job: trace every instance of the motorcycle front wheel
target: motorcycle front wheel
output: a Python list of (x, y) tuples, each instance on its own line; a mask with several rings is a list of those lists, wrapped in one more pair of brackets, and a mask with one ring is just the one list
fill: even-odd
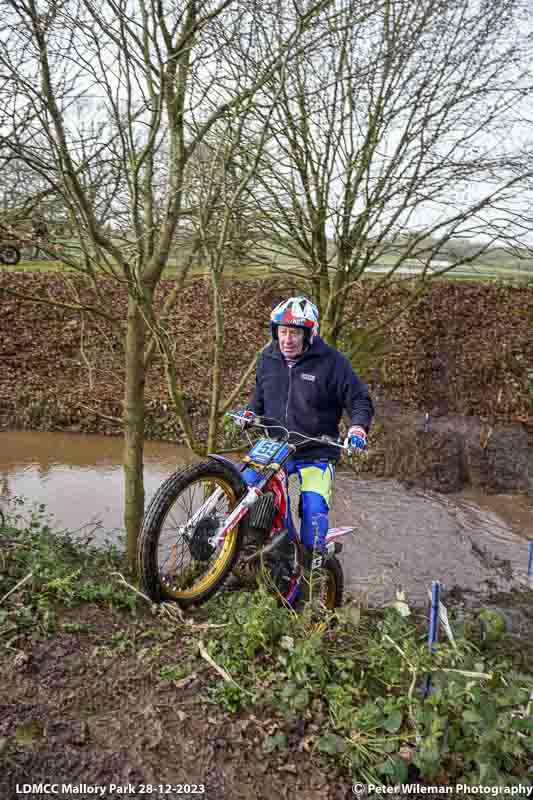
[(0, 261), (7, 265), (16, 265), (20, 261), (21, 255), (20, 251), (15, 246), (5, 245), (0, 245)]
[(220, 525), (239, 501), (246, 489), (245, 483), (226, 466), (214, 460), (208, 460), (174, 473), (161, 486), (151, 501), (144, 518), (138, 544), (138, 570), (142, 588), (154, 602), (175, 601), (184, 608), (204, 603), (219, 589), (234, 566), (240, 551), (242, 540), (241, 526), (237, 525), (228, 532), (223, 542), (216, 548), (210, 541)]

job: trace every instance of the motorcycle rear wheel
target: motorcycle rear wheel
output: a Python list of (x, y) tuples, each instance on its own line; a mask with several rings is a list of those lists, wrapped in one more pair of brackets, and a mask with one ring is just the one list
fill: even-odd
[(325, 582), (323, 603), (328, 610), (332, 610), (341, 606), (343, 601), (344, 583), (344, 576), (341, 564), (336, 555), (330, 555), (325, 560), (322, 569), (325, 574)]
[[(324, 561), (321, 568), (322, 578), (320, 589), (320, 604), (329, 611), (339, 607), (343, 604), (344, 584), (344, 576), (341, 564), (336, 555), (329, 555)], [(294, 545), (294, 556), (292, 560), (292, 571), (293, 579), (288, 587), (286, 577), (283, 585), (279, 584), (279, 572), (271, 568), (270, 573), (266, 573), (266, 583), (269, 588), (274, 590), (281, 598), (282, 602), (290, 606), (298, 601), (299, 593), (295, 589), (294, 580), (298, 583), (304, 580), (303, 558), (302, 551)], [(272, 559), (275, 566), (277, 561)]]
[[(175, 601), (184, 608), (205, 603), (222, 585), (233, 568), (238, 557), (242, 542), (241, 526), (237, 525), (229, 531), (221, 545), (214, 550), (209, 540), (220, 523), (238, 503), (246, 489), (245, 483), (226, 466), (214, 460), (208, 460), (176, 472), (165, 481), (155, 494), (145, 514), (138, 544), (137, 559), (141, 587), (154, 602)], [(213, 510), (205, 513), (191, 525), (191, 517), (199, 511), (215, 490), (220, 490), (220, 497)]]

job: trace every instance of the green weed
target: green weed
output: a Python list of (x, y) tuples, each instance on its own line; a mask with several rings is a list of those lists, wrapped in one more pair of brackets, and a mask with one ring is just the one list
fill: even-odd
[(159, 674), (160, 678), (164, 681), (178, 681), (190, 674), (192, 668), (188, 665), (180, 664), (167, 664), (160, 667)]
[[(230, 674), (233, 682), (221, 681), (209, 693), (209, 701), (218, 703), (231, 712), (256, 705), (278, 710), (285, 718), (288, 732), (298, 720), (320, 718), (320, 733), (313, 737), (313, 748), (351, 768), (355, 777), (390, 784), (406, 779), (410, 762), (422, 778), (436, 782), (442, 776), (474, 784), (529, 783), (526, 774), (533, 752), (533, 720), (526, 711), (533, 680), (532, 676), (512, 676), (511, 664), (483, 658), (472, 642), (457, 640), (455, 648), (441, 643), (433, 654), (427, 649), (427, 629), (389, 609), (383, 614), (360, 614), (355, 624), (350, 615), (339, 613), (317, 627), (310, 613), (297, 616), (281, 607), (273, 597), (260, 588), (258, 592), (210, 601), (218, 618), (227, 624), (220, 632), (214, 631), (207, 645), (210, 656)], [(285, 731), (264, 740), (265, 753), (287, 744)], [(431, 671), (433, 691), (425, 699), (422, 691), (427, 673)]]
[(87, 624), (83, 623), (62, 623), (61, 628), (65, 633), (70, 633), (74, 634), (81, 633), (87, 633), (91, 631), (91, 627)]
[(52, 530), (43, 505), (28, 506), (22, 498), (13, 498), (4, 506), (0, 535), (0, 597), (10, 598), (0, 622), (0, 636), (9, 635), (16, 631), (32, 631), (46, 635), (55, 632), (57, 625), (56, 605), (71, 606), (85, 602), (95, 602), (115, 607), (134, 610), (137, 600), (133, 591), (108, 579), (109, 572), (121, 568), (120, 556), (114, 550), (102, 551), (66, 533)]

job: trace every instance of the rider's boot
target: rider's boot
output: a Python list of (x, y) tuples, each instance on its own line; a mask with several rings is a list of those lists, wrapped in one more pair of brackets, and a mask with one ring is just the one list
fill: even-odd
[(294, 560), (294, 543), (287, 529), (284, 529), (280, 535), (280, 542), (276, 547), (276, 551), (280, 559), (290, 561)]

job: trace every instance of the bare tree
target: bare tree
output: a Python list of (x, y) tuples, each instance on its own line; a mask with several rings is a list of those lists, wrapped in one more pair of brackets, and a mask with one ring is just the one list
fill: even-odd
[[(42, 176), (52, 194), (62, 197), (81, 252), (63, 253), (62, 260), (84, 273), (96, 289), (101, 276), (112, 277), (128, 291), (124, 411), (127, 548), (133, 560), (137, 535), (144, 509), (143, 476), (144, 388), (147, 363), (158, 344), (155, 321), (154, 294), (170, 257), (180, 222), (190, 214), (186, 204), (187, 166), (214, 126), (222, 119), (248, 113), (257, 96), (269, 102), (264, 90), (268, 80), (278, 80), (288, 61), (301, 52), (303, 34), (328, 1), (322, 0), (305, 5), (286, 2), (259, 3), (254, 0), (195, 0), (149, 3), (141, 0), (0, 0), (0, 10), (9, 46), (0, 52), (0, 99), (4, 108), (0, 161), (16, 157)], [(173, 399), (188, 445), (197, 446), (180, 388), (174, 387)], [(98, 312), (121, 324), (104, 293), (100, 292)], [(168, 296), (162, 311), (164, 320), (176, 295)], [(46, 140), (45, 164), (36, 141)], [(80, 122), (79, 108), (86, 106)]]
[[(532, 135), (529, 111), (532, 89), (531, 73), (530, 12), (520, 0), (384, 0), (380, 3), (339, 0), (334, 24), (320, 17), (311, 35), (322, 29), (324, 48), (294, 61), (271, 124), (274, 139), (263, 156), (260, 174), (262, 189), (255, 197), (265, 217), (265, 235), (283, 265), (292, 264), (293, 273), (308, 282), (322, 313), (322, 330), (326, 339), (334, 343), (342, 329), (347, 292), (371, 268), (385, 271), (381, 279), (365, 285), (375, 293), (405, 263), (419, 264), (420, 284), (462, 263), (474, 261), (496, 243), (509, 249), (527, 246), (531, 217)], [(474, 243), (467, 259), (454, 243), (466, 239)]]
[[(246, 124), (254, 111), (251, 105), (248, 114), (226, 120), (223, 130), (217, 130), (210, 149), (206, 145), (206, 155), (210, 153), (197, 177), (200, 184), (193, 223), (196, 236), (211, 278), (215, 324), (214, 329), (213, 370), (208, 439), (208, 448), (213, 449), (216, 443), (221, 414), (228, 410), (240, 393), (255, 368), (257, 352), (253, 357), (236, 386), (223, 398), (223, 371), (225, 363), (225, 319), (222, 295), (223, 276), (228, 264), (235, 268), (243, 261), (246, 267), (264, 262), (261, 246), (261, 233), (254, 205), (249, 201), (249, 192), (256, 178), (258, 161), (270, 134), (268, 116), (258, 138), (255, 131), (251, 135)], [(246, 313), (246, 302), (243, 298), (241, 313)], [(272, 113), (276, 102), (271, 107)]]

